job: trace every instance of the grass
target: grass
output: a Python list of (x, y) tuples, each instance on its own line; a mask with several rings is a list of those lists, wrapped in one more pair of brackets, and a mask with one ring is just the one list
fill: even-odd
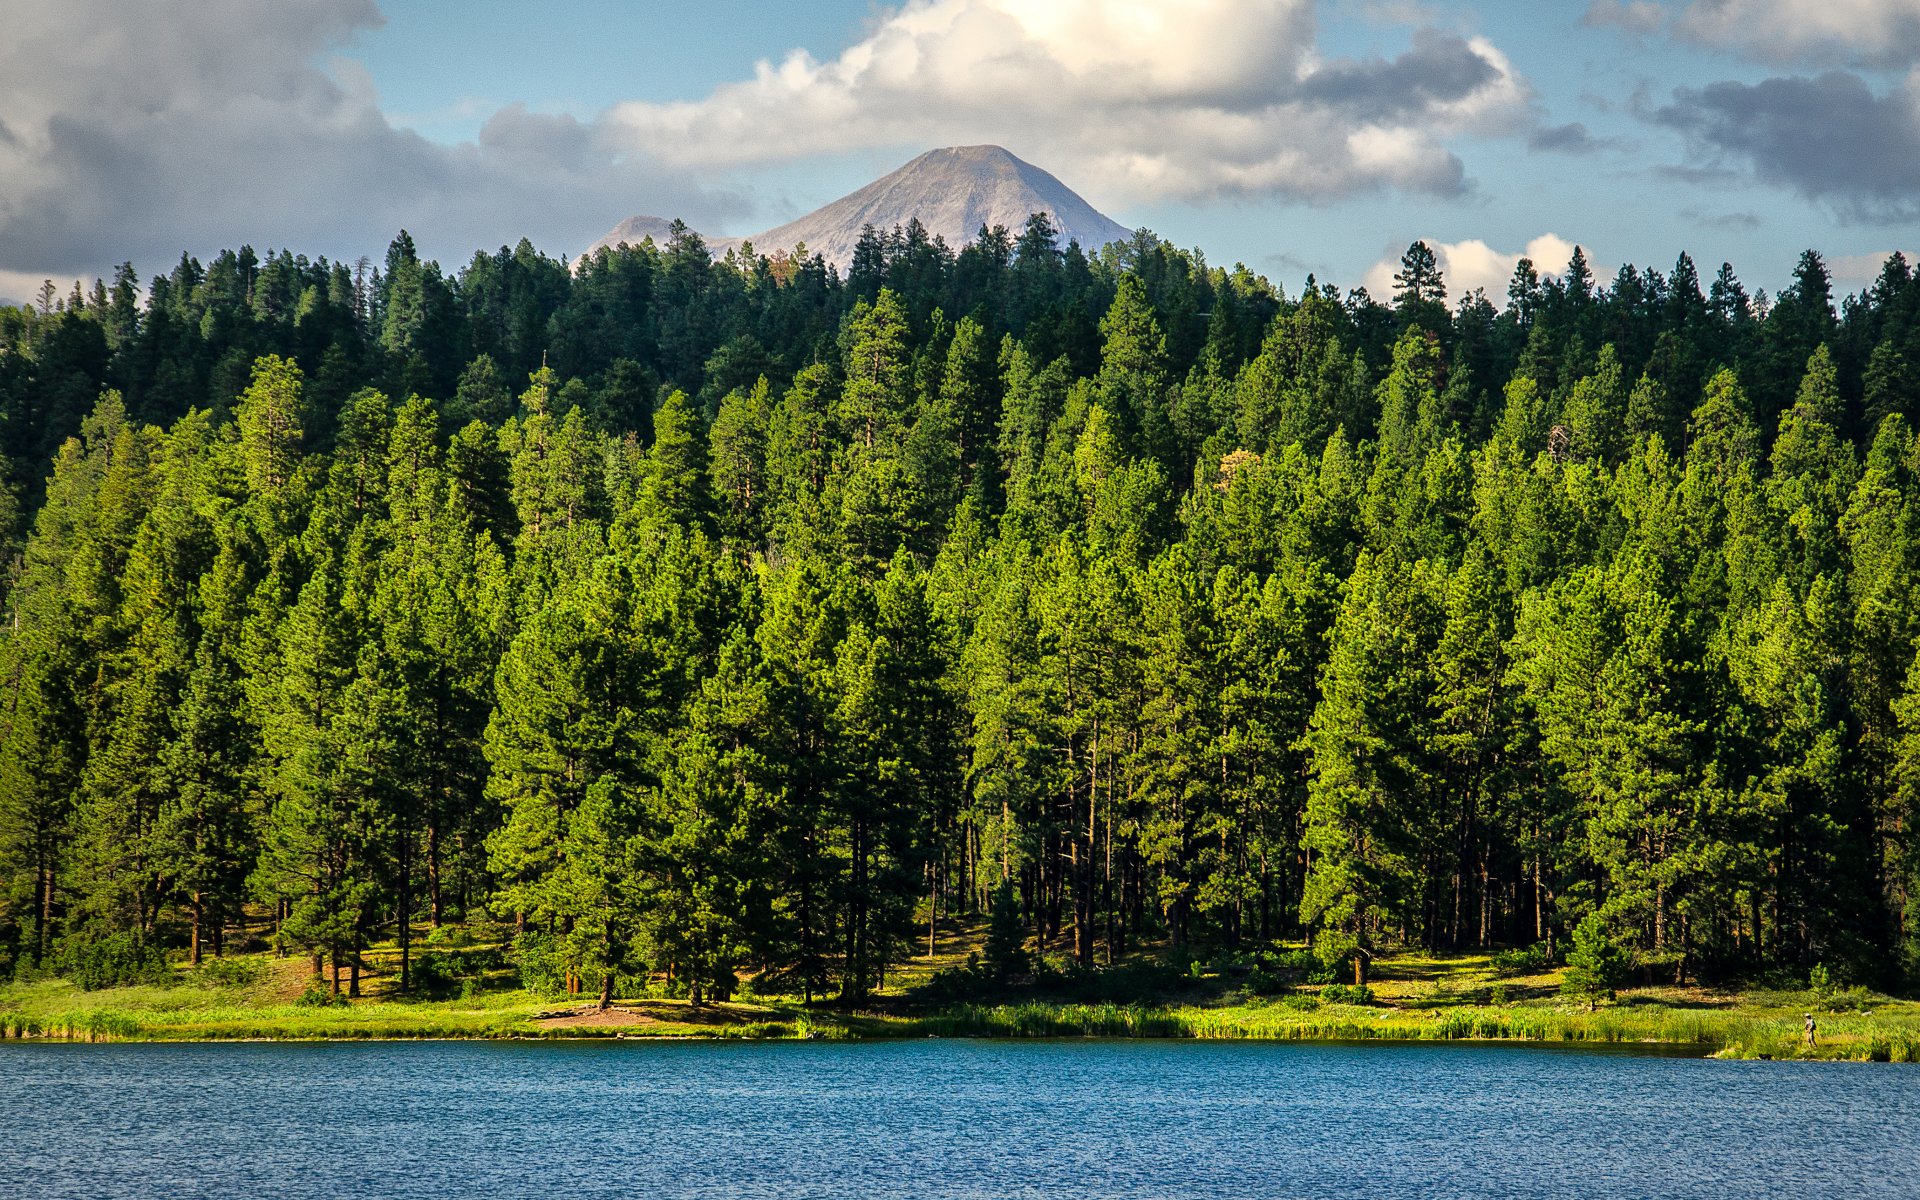
[(1920, 1011), (1891, 1016), (1827, 1017), (1815, 1048), (1804, 1047), (1798, 1014), (1790, 1019), (1740, 1011), (1708, 1013), (1660, 1006), (1567, 1010), (1541, 1007), (1467, 1006), (1416, 1011), (1340, 1005), (1302, 1012), (1275, 1005), (1213, 1007), (1027, 1004), (959, 1007), (913, 1021), (913, 1032), (946, 1036), (1046, 1037), (1102, 1036), (1313, 1041), (1418, 1041), (1496, 1040), (1564, 1044), (1661, 1044), (1696, 1048), (1726, 1057), (1920, 1062)]
[(337, 1005), (313, 1005), (298, 1001), (308, 975), (304, 962), (257, 955), (238, 960), (256, 969), (246, 973), (223, 972), (215, 979), (183, 969), (175, 986), (140, 985), (86, 992), (60, 979), (0, 986), (0, 1038), (45, 1038), (160, 1041), (552, 1038), (610, 1036), (792, 1037), (794, 1014), (771, 1006), (729, 1004), (692, 1009), (683, 1002), (650, 1000), (622, 1004), (604, 1018), (575, 1015), (581, 1004), (561, 1004), (514, 987), (496, 985), (459, 999), (431, 1000), (392, 996), (384, 979), (367, 980), (368, 998)]
[(1920, 1062), (1920, 1003), (1871, 996), (1872, 1012), (1821, 1013), (1817, 1046), (1804, 1045), (1801, 1014), (1818, 1007), (1812, 993), (1797, 991), (1726, 992), (1703, 988), (1639, 987), (1595, 1012), (1559, 997), (1557, 972), (1511, 976), (1495, 971), (1487, 955), (1405, 954), (1380, 961), (1371, 981), (1373, 1004), (1324, 1003), (1317, 988), (1297, 987), (1278, 997), (1250, 995), (1232, 968), (1202, 972), (1147, 1003), (1087, 1003), (1029, 988), (1010, 991), (1001, 1001), (931, 1005), (911, 1000), (936, 968), (964, 962), (969, 935), (963, 930), (940, 942), (936, 955), (895, 971), (872, 1013), (803, 1006), (790, 997), (702, 1006), (666, 999), (625, 999), (604, 1015), (579, 998), (564, 1003), (519, 989), (506, 971), (494, 971), (462, 999), (425, 1000), (394, 996), (390, 974), (365, 979), (366, 998), (339, 1005), (301, 1003), (309, 972), (305, 962), (251, 954), (196, 972), (180, 968), (174, 986), (136, 986), (84, 992), (62, 979), (0, 985), (0, 1038), (172, 1041), (666, 1037), (740, 1038), (1019, 1037), (1124, 1037), (1365, 1041), (1507, 1040), (1540, 1043), (1668, 1044), (1728, 1057)]

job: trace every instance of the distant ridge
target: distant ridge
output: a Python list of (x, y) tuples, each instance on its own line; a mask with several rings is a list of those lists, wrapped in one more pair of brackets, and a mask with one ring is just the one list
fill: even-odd
[(663, 245), (668, 241), (673, 222), (669, 219), (650, 216), (632, 216), (622, 221), (590, 249), (589, 253), (603, 246), (616, 246), (623, 243), (637, 246), (650, 237), (658, 244)]
[[(972, 241), (982, 227), (1004, 226), (1017, 235), (1033, 212), (1046, 212), (1064, 242), (1077, 241), (1089, 251), (1131, 236), (1131, 231), (1104, 215), (1052, 175), (995, 145), (942, 148), (925, 153), (893, 172), (805, 216), (748, 238), (760, 253), (791, 249), (799, 243), (845, 272), (864, 226), (887, 230), (917, 218), (928, 231), (956, 249)], [(643, 241), (648, 235), (663, 243), (670, 223), (660, 217), (629, 217), (589, 249)], [(741, 244), (742, 238), (707, 238), (708, 247), (718, 256)]]

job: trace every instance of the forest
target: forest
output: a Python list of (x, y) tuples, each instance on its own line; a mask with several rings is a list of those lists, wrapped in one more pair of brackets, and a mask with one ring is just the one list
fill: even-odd
[(692, 233), (558, 261), (522, 241), (447, 273), (401, 233), (378, 263), (239, 250), (1, 310), (0, 977), (60, 973), (98, 985), (268, 942), (354, 993), (368, 945), (397, 938), (403, 967), (420, 930), (487, 920), (508, 929), (522, 977), (603, 999), (638, 979), (721, 1000), (741, 988), (858, 1003), (943, 923), (982, 915), (1096, 970), (1133, 954), (1302, 940), (1357, 981), (1392, 948), (1541, 947), (1549, 957), (1598, 930), (1670, 980), (1750, 978), (1822, 964), (1894, 988), (1920, 978), (1920, 667), (1920, 280), (1897, 254), (1864, 292), (1841, 297), (1814, 251), (1774, 296), (1690, 260), (1598, 279), (1582, 254), (1558, 277), (1522, 261), (1504, 298), (1453, 302), (1429, 247), (1411, 246), (1387, 298), (1307, 280), (1298, 294), (1147, 234), (1087, 254), (1037, 217), (954, 250), (914, 226), (866, 235), (846, 277), (803, 249), (713, 257)]

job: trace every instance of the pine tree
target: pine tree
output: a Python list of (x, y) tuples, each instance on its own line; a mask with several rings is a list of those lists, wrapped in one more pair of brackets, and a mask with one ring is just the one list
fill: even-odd
[(1424, 751), (1424, 714), (1429, 705), (1425, 666), (1438, 618), (1420, 574), (1387, 557), (1362, 556), (1349, 580), (1307, 738), (1312, 760), (1302, 844), (1310, 856), (1299, 917), (1316, 932), (1315, 949), (1329, 963), (1351, 957), (1357, 984), (1364, 984), (1369, 961), (1393, 924), (1407, 928), (1416, 868), (1434, 819), (1429, 806), (1434, 771)]
[(1607, 935), (1603, 923), (1597, 915), (1590, 915), (1573, 931), (1573, 945), (1568, 955), (1562, 985), (1564, 993), (1588, 1000), (1590, 1011), (1596, 1010), (1600, 998), (1611, 999), (1627, 981), (1630, 961), (1626, 952)]
[(730, 391), (723, 400), (710, 430), (709, 482), (722, 532), (728, 537), (757, 544), (764, 535), (765, 512), (768, 505), (767, 455), (772, 406), (764, 376), (750, 391)]
[(273, 495), (288, 484), (299, 461), (306, 415), (302, 395), (303, 376), (298, 366), (288, 359), (270, 355), (254, 362), (251, 384), (240, 397), (237, 415), (249, 484), (256, 494)]

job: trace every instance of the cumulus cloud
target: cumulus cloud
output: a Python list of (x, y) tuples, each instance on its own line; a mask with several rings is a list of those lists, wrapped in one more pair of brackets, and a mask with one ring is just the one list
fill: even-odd
[(1876, 94), (1859, 75), (1834, 71), (1815, 78), (1774, 78), (1755, 84), (1723, 82), (1676, 92), (1672, 103), (1651, 113), (1653, 120), (1684, 133), (1699, 154), (1748, 166), (1759, 179), (1832, 204), (1842, 216), (1863, 221), (1908, 221), (1920, 210), (1920, 70), (1885, 95)]
[(436, 144), (389, 122), (364, 71), (351, 61), (321, 61), (382, 20), (373, 0), (142, 0), (15, 0), (0, 45), (0, 280), (41, 272), (75, 275), (131, 258), (152, 271), (179, 255), (247, 242), (343, 256), (379, 252), (399, 227), (414, 229), (423, 248), (452, 257), (526, 236), (557, 253), (585, 245), (617, 215), (641, 206), (713, 220), (731, 206), (609, 139), (598, 125), (512, 108), (495, 115), (473, 144)]
[[(1425, 238), (1432, 248), (1449, 289), (1450, 298), (1456, 303), (1477, 289), (1482, 290), (1496, 306), (1504, 306), (1508, 284), (1521, 258), (1528, 258), (1543, 276), (1556, 276), (1566, 271), (1576, 244), (1556, 234), (1547, 233), (1531, 239), (1522, 251), (1509, 253), (1497, 250), (1481, 239), (1450, 243)], [(1371, 296), (1384, 302), (1394, 293), (1393, 275), (1400, 269), (1400, 255), (1396, 253), (1375, 262), (1362, 279)]]
[(1688, 41), (1780, 65), (1897, 67), (1920, 60), (1920, 0), (1691, 0), (1685, 3), (1655, 3), (1650, 0), (1594, 0), (1583, 18), (1589, 25), (1610, 25), (1643, 35), (1665, 29)]
[(761, 62), (752, 78), (724, 85), (700, 101), (616, 105), (604, 121), (628, 147), (674, 165), (694, 168), (739, 167), (880, 147), (997, 141), (1109, 201), (1248, 195), (1323, 201), (1383, 187), (1446, 195), (1465, 189), (1464, 165), (1446, 144), (1455, 135), (1514, 131), (1526, 120), (1530, 89), (1502, 52), (1486, 39), (1422, 29), (1405, 52), (1391, 59), (1329, 60), (1317, 51), (1313, 0), (912, 0), (830, 62), (798, 50), (781, 63)]

